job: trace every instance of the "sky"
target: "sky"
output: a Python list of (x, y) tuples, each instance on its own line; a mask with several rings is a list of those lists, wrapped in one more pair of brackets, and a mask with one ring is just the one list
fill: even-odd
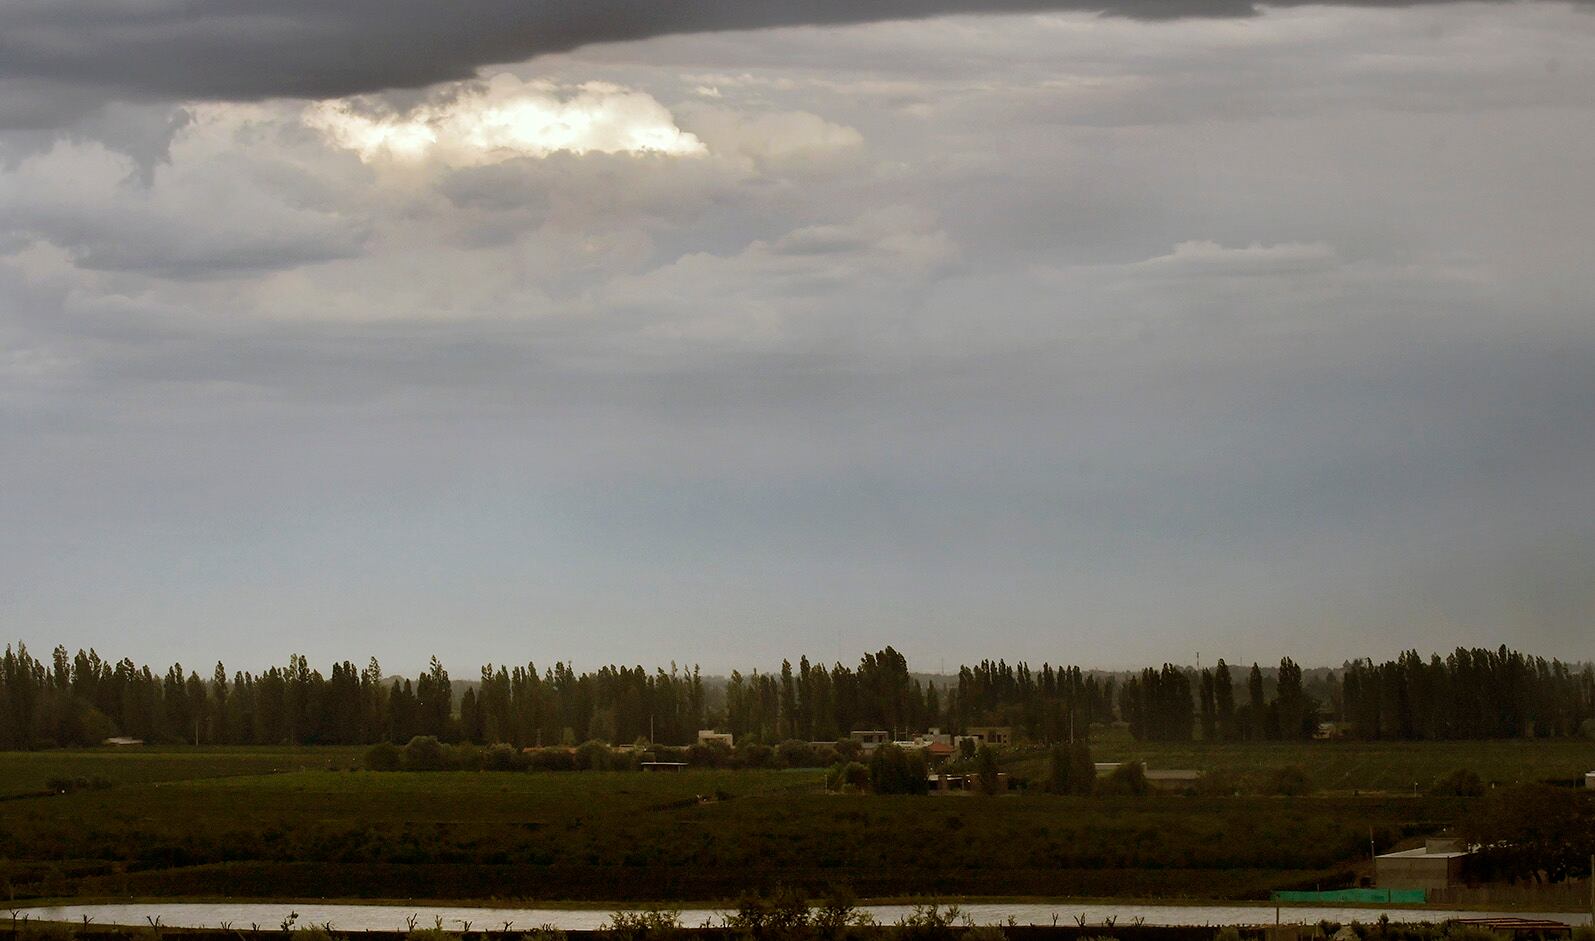
[(1589, 2), (1285, 4), (1258, 8), (1236, 0), (702, 0), (468, 0), (276, 0), (12, 0), (0, 6), (0, 637), (158, 663), (260, 668), (297, 653), (416, 670), (434, 653), (461, 676), (485, 662), (699, 664), (709, 672), (777, 666), (783, 657), (847, 662), (890, 643), (928, 672), (987, 657), (1104, 667), (1293, 658), (1307, 665), (1501, 642), (1564, 660), (1595, 658), (1595, 13)]

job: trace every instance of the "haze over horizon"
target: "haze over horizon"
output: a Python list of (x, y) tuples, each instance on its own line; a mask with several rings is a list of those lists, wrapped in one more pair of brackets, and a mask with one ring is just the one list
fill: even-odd
[(1585, 662), (1595, 649), (1595, 22), (1589, 2), (1249, 4), (1223, 0), (893, 0), (887, 3), (607, 0), (562, 13), (545, 1), (275, 3), (270, 18), (240, 0), (21, 0), (0, 10), (0, 634), (46, 653), (56, 642), (146, 662), (256, 669), (304, 652), (314, 664), (377, 655), (389, 672), (414, 672), (434, 652), (459, 676), (486, 662), (694, 664), (716, 674), (806, 656), (831, 663), (892, 644), (920, 671), (988, 657), (1118, 668), (1191, 660), (1322, 665), (1479, 645)]

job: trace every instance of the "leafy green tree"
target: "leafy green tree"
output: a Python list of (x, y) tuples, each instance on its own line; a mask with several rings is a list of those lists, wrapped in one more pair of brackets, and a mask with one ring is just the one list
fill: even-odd
[(403, 765), (406, 771), (431, 771), (442, 770), (445, 766), (445, 755), (443, 745), (435, 736), (415, 736), (403, 747)]
[(1082, 737), (1071, 746), (1070, 757), (1071, 762), (1070, 785), (1070, 793), (1082, 796), (1089, 796), (1095, 791), (1097, 784), (1096, 770), (1087, 740)]
[(982, 744), (976, 751), (974, 762), (981, 793), (994, 796), (998, 791), (1000, 770), (996, 752), (994, 748), (988, 744)]
[(922, 754), (917, 751), (910, 752), (890, 742), (876, 747), (870, 757), (869, 767), (871, 788), (878, 794), (924, 794), (928, 792), (928, 771)]
[(1150, 785), (1146, 777), (1144, 767), (1139, 761), (1128, 761), (1121, 764), (1097, 785), (1097, 793), (1104, 796), (1143, 796), (1150, 792)]
[(1537, 784), (1527, 784), (1492, 790), (1464, 817), (1461, 830), (1466, 842), (1480, 847), (1481, 860), (1491, 876), (1504, 879), (1556, 882), (1587, 874), (1591, 854), (1595, 854), (1595, 796), (1573, 789)]
[(1216, 725), (1218, 737), (1227, 740), (1236, 739), (1234, 691), (1233, 681), (1228, 666), (1222, 658), (1217, 662), (1213, 675)]
[(610, 747), (604, 742), (590, 739), (576, 748), (574, 756), (574, 763), (576, 770), (592, 770), (601, 771), (610, 769), (612, 754)]
[(1048, 759), (1048, 775), (1046, 780), (1045, 789), (1048, 793), (1059, 794), (1075, 794), (1072, 778), (1074, 764), (1071, 746), (1063, 743), (1052, 745)]
[(1267, 737), (1267, 713), (1262, 672), (1258, 664), (1254, 662), (1248, 674), (1249, 713), (1251, 726), (1249, 738), (1256, 739)]

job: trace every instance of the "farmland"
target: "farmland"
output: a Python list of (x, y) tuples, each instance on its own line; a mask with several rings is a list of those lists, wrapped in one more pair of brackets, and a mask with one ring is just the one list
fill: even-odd
[(268, 774), (292, 771), (357, 766), (362, 749), (333, 747), (252, 747), (206, 748), (115, 748), (0, 753), (0, 799), (38, 792), (54, 778), (99, 779), (114, 786)]
[(1092, 741), (1093, 755), (1100, 761), (1138, 760), (1153, 768), (1186, 768), (1226, 773), (1254, 781), (1281, 767), (1300, 767), (1318, 788), (1332, 792), (1411, 791), (1415, 783), (1422, 790), (1440, 777), (1460, 768), (1471, 768), (1486, 782), (1505, 784), (1547, 780), (1574, 780), (1595, 767), (1595, 741), (1580, 739), (1408, 742), (1325, 741), (1195, 742), (1170, 743), (1136, 742), (1120, 730), (1109, 730)]
[(1016, 896), (1258, 898), (1275, 888), (1345, 883), (1365, 861), (1370, 827), (1381, 847), (1440, 828), (1466, 813), (1466, 799), (1412, 796), (1411, 785), (1467, 765), (1489, 780), (1566, 776), (1592, 759), (1588, 745), (1500, 743), (1449, 745), (1313, 743), (1205, 748), (1146, 747), (1107, 739), (1098, 746), (1099, 759), (1142, 758), (1159, 767), (1195, 767), (1252, 776), (1283, 765), (1301, 765), (1324, 790), (1310, 797), (1152, 795), (1139, 798), (1072, 798), (1030, 793), (999, 798), (838, 795), (824, 791), (819, 770), (693, 771), (678, 774), (350, 771), (360, 756), (349, 749), (206, 749), (153, 752), (52, 752), (0, 755), (0, 781), (12, 796), (37, 791), (48, 777), (105, 777), (110, 787), (0, 801), (0, 875), (14, 896), (181, 896), (588, 900), (713, 900), (730, 898), (749, 888), (845, 886), (862, 896)]

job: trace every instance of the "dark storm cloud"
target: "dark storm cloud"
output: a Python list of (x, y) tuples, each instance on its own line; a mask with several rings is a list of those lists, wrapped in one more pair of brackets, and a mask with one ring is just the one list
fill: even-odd
[[(282, 96), (323, 98), (464, 79), (486, 64), (514, 61), (598, 42), (633, 40), (671, 34), (808, 25), (846, 24), (966, 13), (1048, 11), (1085, 11), (1148, 19), (1245, 16), (1258, 10), (1249, 0), (745, 0), (586, 0), (576, 3), (547, 0), (483, 0), (446, 4), (428, 0), (277, 0), (269, 5), (250, 0), (15, 0), (0, 8), (0, 122), (11, 127), (61, 124), (103, 99), (258, 99)], [(1358, 6), (1400, 6), (1451, 0), (1351, 0)]]

